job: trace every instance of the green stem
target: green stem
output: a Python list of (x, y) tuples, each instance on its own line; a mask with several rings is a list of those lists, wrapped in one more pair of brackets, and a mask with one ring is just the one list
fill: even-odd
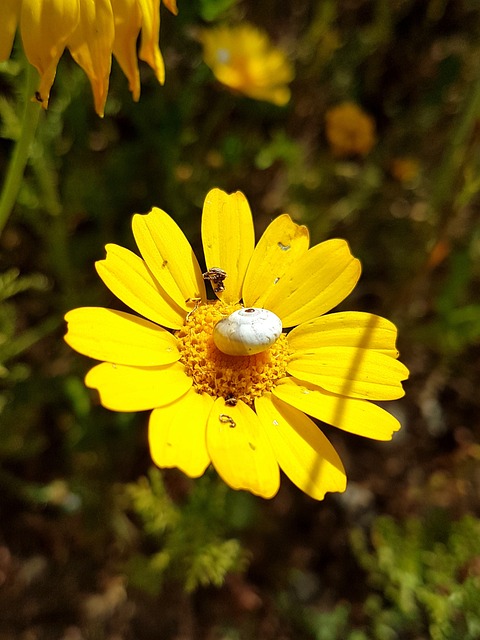
[(61, 326), (62, 320), (57, 318), (49, 318), (37, 327), (25, 331), (20, 335), (13, 339), (0, 350), (0, 359), (6, 361), (18, 356), (35, 344), (41, 339), (49, 335)]
[(31, 145), (35, 135), (41, 109), (40, 105), (32, 100), (35, 91), (38, 83), (38, 75), (34, 67), (27, 63), (25, 73), (26, 77), (24, 95), (24, 108), (22, 116), (20, 135), (16, 143), (9, 165), (0, 198), (0, 235), (7, 222), (17, 198), (21, 185), (25, 169), (31, 150)]
[(435, 178), (435, 189), (432, 195), (431, 203), (434, 210), (439, 213), (446, 204), (454, 199), (453, 188), (454, 183), (458, 179), (460, 169), (463, 163), (466, 147), (466, 142), (472, 131), (476, 121), (480, 114), (480, 78), (476, 78), (472, 85), (464, 107), (454, 130), (448, 147), (442, 163)]
[(58, 280), (62, 294), (62, 311), (74, 305), (75, 292), (74, 283), (74, 275), (70, 259), (70, 254), (68, 248), (68, 232), (66, 226), (65, 213), (57, 190), (57, 176), (52, 162), (48, 155), (47, 149), (41, 147), (42, 140), (40, 138), (37, 153), (32, 154), (31, 161), (32, 169), (40, 191), (42, 204), (45, 210), (49, 214), (47, 240), (50, 246), (50, 254), (52, 258), (52, 264)]
[[(436, 243), (444, 238), (448, 240), (452, 229), (455, 225), (459, 210), (455, 205), (455, 187), (461, 178), (466, 156), (470, 149), (468, 142), (480, 113), (480, 77), (474, 79), (462, 110), (456, 122), (440, 166), (434, 178), (434, 186), (430, 198), (430, 205), (437, 218), (433, 239)], [(405, 309), (410, 307), (414, 300), (425, 295), (430, 275), (429, 260), (431, 256), (426, 254), (422, 263), (415, 276), (407, 281), (403, 291), (398, 292), (397, 296), (396, 309), (400, 310), (398, 317), (405, 316)], [(473, 191), (472, 198), (477, 194)]]

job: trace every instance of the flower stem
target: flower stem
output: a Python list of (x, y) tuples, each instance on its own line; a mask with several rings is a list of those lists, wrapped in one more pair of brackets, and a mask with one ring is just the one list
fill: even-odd
[(40, 340), (59, 328), (62, 322), (60, 318), (49, 318), (38, 326), (24, 331), (17, 337), (12, 339), (5, 346), (0, 353), (2, 357), (2, 361), (6, 361), (17, 357), (27, 350)]
[(459, 174), (463, 165), (465, 153), (467, 148), (466, 143), (475, 125), (476, 120), (480, 113), (480, 76), (472, 82), (471, 87), (461, 114), (457, 122), (451, 138), (445, 155), (438, 171), (435, 181), (435, 189), (432, 195), (431, 204), (435, 212), (441, 212), (442, 207), (454, 200), (453, 188), (454, 182), (459, 179)]
[(20, 135), (16, 142), (9, 165), (0, 197), (0, 235), (7, 222), (17, 198), (21, 185), (25, 169), (31, 150), (31, 145), (35, 135), (41, 109), (40, 105), (32, 100), (38, 81), (38, 75), (34, 67), (27, 63), (25, 72), (24, 107), (21, 122)]
[(40, 139), (38, 152), (33, 155), (31, 161), (32, 170), (37, 182), (43, 207), (50, 217), (47, 221), (48, 229), (47, 240), (49, 244), (52, 258), (52, 266), (56, 274), (63, 295), (62, 306), (62, 311), (74, 305), (75, 290), (74, 283), (74, 274), (70, 259), (70, 253), (68, 249), (68, 234), (64, 208), (63, 208), (58, 191), (57, 182), (57, 176), (52, 162), (45, 147), (40, 147), (42, 142)]
[[(441, 163), (434, 180), (434, 187), (430, 196), (430, 206), (436, 218), (436, 223), (432, 240), (432, 246), (436, 246), (443, 242), (448, 247), (453, 228), (458, 238), (458, 218), (462, 213), (462, 207), (456, 201), (456, 185), (464, 179), (465, 162), (468, 155), (472, 150), (469, 141), (480, 113), (480, 76), (477, 76), (472, 83), (461, 112), (458, 116)], [(405, 316), (405, 308), (413, 308), (415, 300), (425, 297), (429, 286), (431, 271), (435, 264), (431, 262), (431, 252), (426, 252), (423, 260), (415, 275), (407, 281), (403, 290), (397, 293), (396, 300), (396, 309), (400, 310), (399, 317)], [(478, 188), (474, 188), (471, 193), (469, 201), (478, 193)], [(463, 201), (463, 207), (470, 203)], [(474, 180), (478, 180), (479, 176), (475, 175)]]

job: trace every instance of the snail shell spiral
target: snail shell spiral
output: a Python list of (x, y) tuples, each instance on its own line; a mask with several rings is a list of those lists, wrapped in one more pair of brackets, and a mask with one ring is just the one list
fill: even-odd
[(218, 349), (228, 355), (241, 356), (258, 354), (267, 349), (274, 344), (282, 332), (282, 324), (280, 318), (266, 309), (249, 307), (237, 310), (228, 316), (222, 319), (215, 325), (213, 333), (213, 340)]

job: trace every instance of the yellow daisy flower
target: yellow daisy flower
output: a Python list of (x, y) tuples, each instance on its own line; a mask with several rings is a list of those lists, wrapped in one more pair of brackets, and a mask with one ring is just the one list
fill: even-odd
[[(86, 386), (98, 390), (102, 405), (116, 411), (152, 410), (149, 422), (149, 442), (153, 461), (160, 467), (177, 467), (192, 478), (202, 475), (211, 462), (226, 484), (270, 499), (278, 491), (281, 469), (301, 490), (316, 499), (322, 499), (327, 491), (344, 491), (347, 478), (340, 458), (324, 434), (306, 414), (343, 430), (379, 440), (389, 440), (400, 425), (392, 415), (372, 402), (403, 397), (402, 383), (409, 371), (397, 360), (396, 327), (388, 320), (368, 313), (340, 312), (324, 315), (344, 299), (354, 287), (360, 275), (360, 266), (344, 240), (332, 239), (309, 248), (308, 228), (295, 224), (286, 213), (274, 219), (254, 247), (254, 227), (248, 202), (242, 193), (227, 194), (215, 188), (206, 196), (202, 220), (202, 238), (207, 270), (204, 275), (185, 235), (167, 213), (155, 207), (149, 214), (133, 216), (133, 233), (142, 258), (120, 246), (108, 244), (106, 258), (96, 263), (98, 273), (111, 292), (142, 317), (104, 308), (80, 308), (68, 312), (66, 342), (79, 352), (101, 361), (86, 374)], [(217, 299), (207, 300), (205, 279), (209, 280)]]
[[(91, 83), (97, 114), (103, 115), (108, 89), (112, 51), (128, 79), (134, 100), (138, 100), (140, 93), (140, 80), (137, 61), (136, 40), (141, 31), (141, 41), (138, 57), (148, 63), (154, 71), (159, 82), (164, 83), (164, 64), (158, 44), (160, 21), (160, 0), (2, 0), (0, 11), (0, 61), (6, 60), (10, 55), (16, 30), (19, 27), (26, 56), (30, 63), (35, 66), (41, 77), (36, 97), (45, 109), (48, 105), (49, 95), (55, 76), (58, 63), (65, 49), (69, 49), (73, 58), (86, 73)], [(176, 15), (176, 0), (163, 0), (165, 5)]]
[(346, 157), (354, 155), (364, 156), (368, 154), (375, 144), (375, 121), (354, 103), (344, 102), (328, 110), (325, 117), (326, 127), (326, 136), (334, 155), (338, 157)]
[(267, 35), (249, 24), (242, 24), (233, 27), (221, 26), (200, 31), (199, 38), (203, 46), (203, 54), (205, 63), (211, 68), (217, 80), (233, 90), (240, 92), (254, 99), (267, 101), (283, 107), (290, 99), (290, 91), (287, 84), (293, 80), (294, 74), (293, 68), (283, 52), (272, 46)]

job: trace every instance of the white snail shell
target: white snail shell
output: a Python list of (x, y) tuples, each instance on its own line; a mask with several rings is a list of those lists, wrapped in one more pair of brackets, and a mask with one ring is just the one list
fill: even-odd
[(220, 320), (215, 326), (213, 333), (213, 340), (218, 349), (227, 355), (242, 356), (260, 353), (274, 344), (282, 332), (282, 324), (280, 318), (266, 309), (249, 307), (240, 309)]

